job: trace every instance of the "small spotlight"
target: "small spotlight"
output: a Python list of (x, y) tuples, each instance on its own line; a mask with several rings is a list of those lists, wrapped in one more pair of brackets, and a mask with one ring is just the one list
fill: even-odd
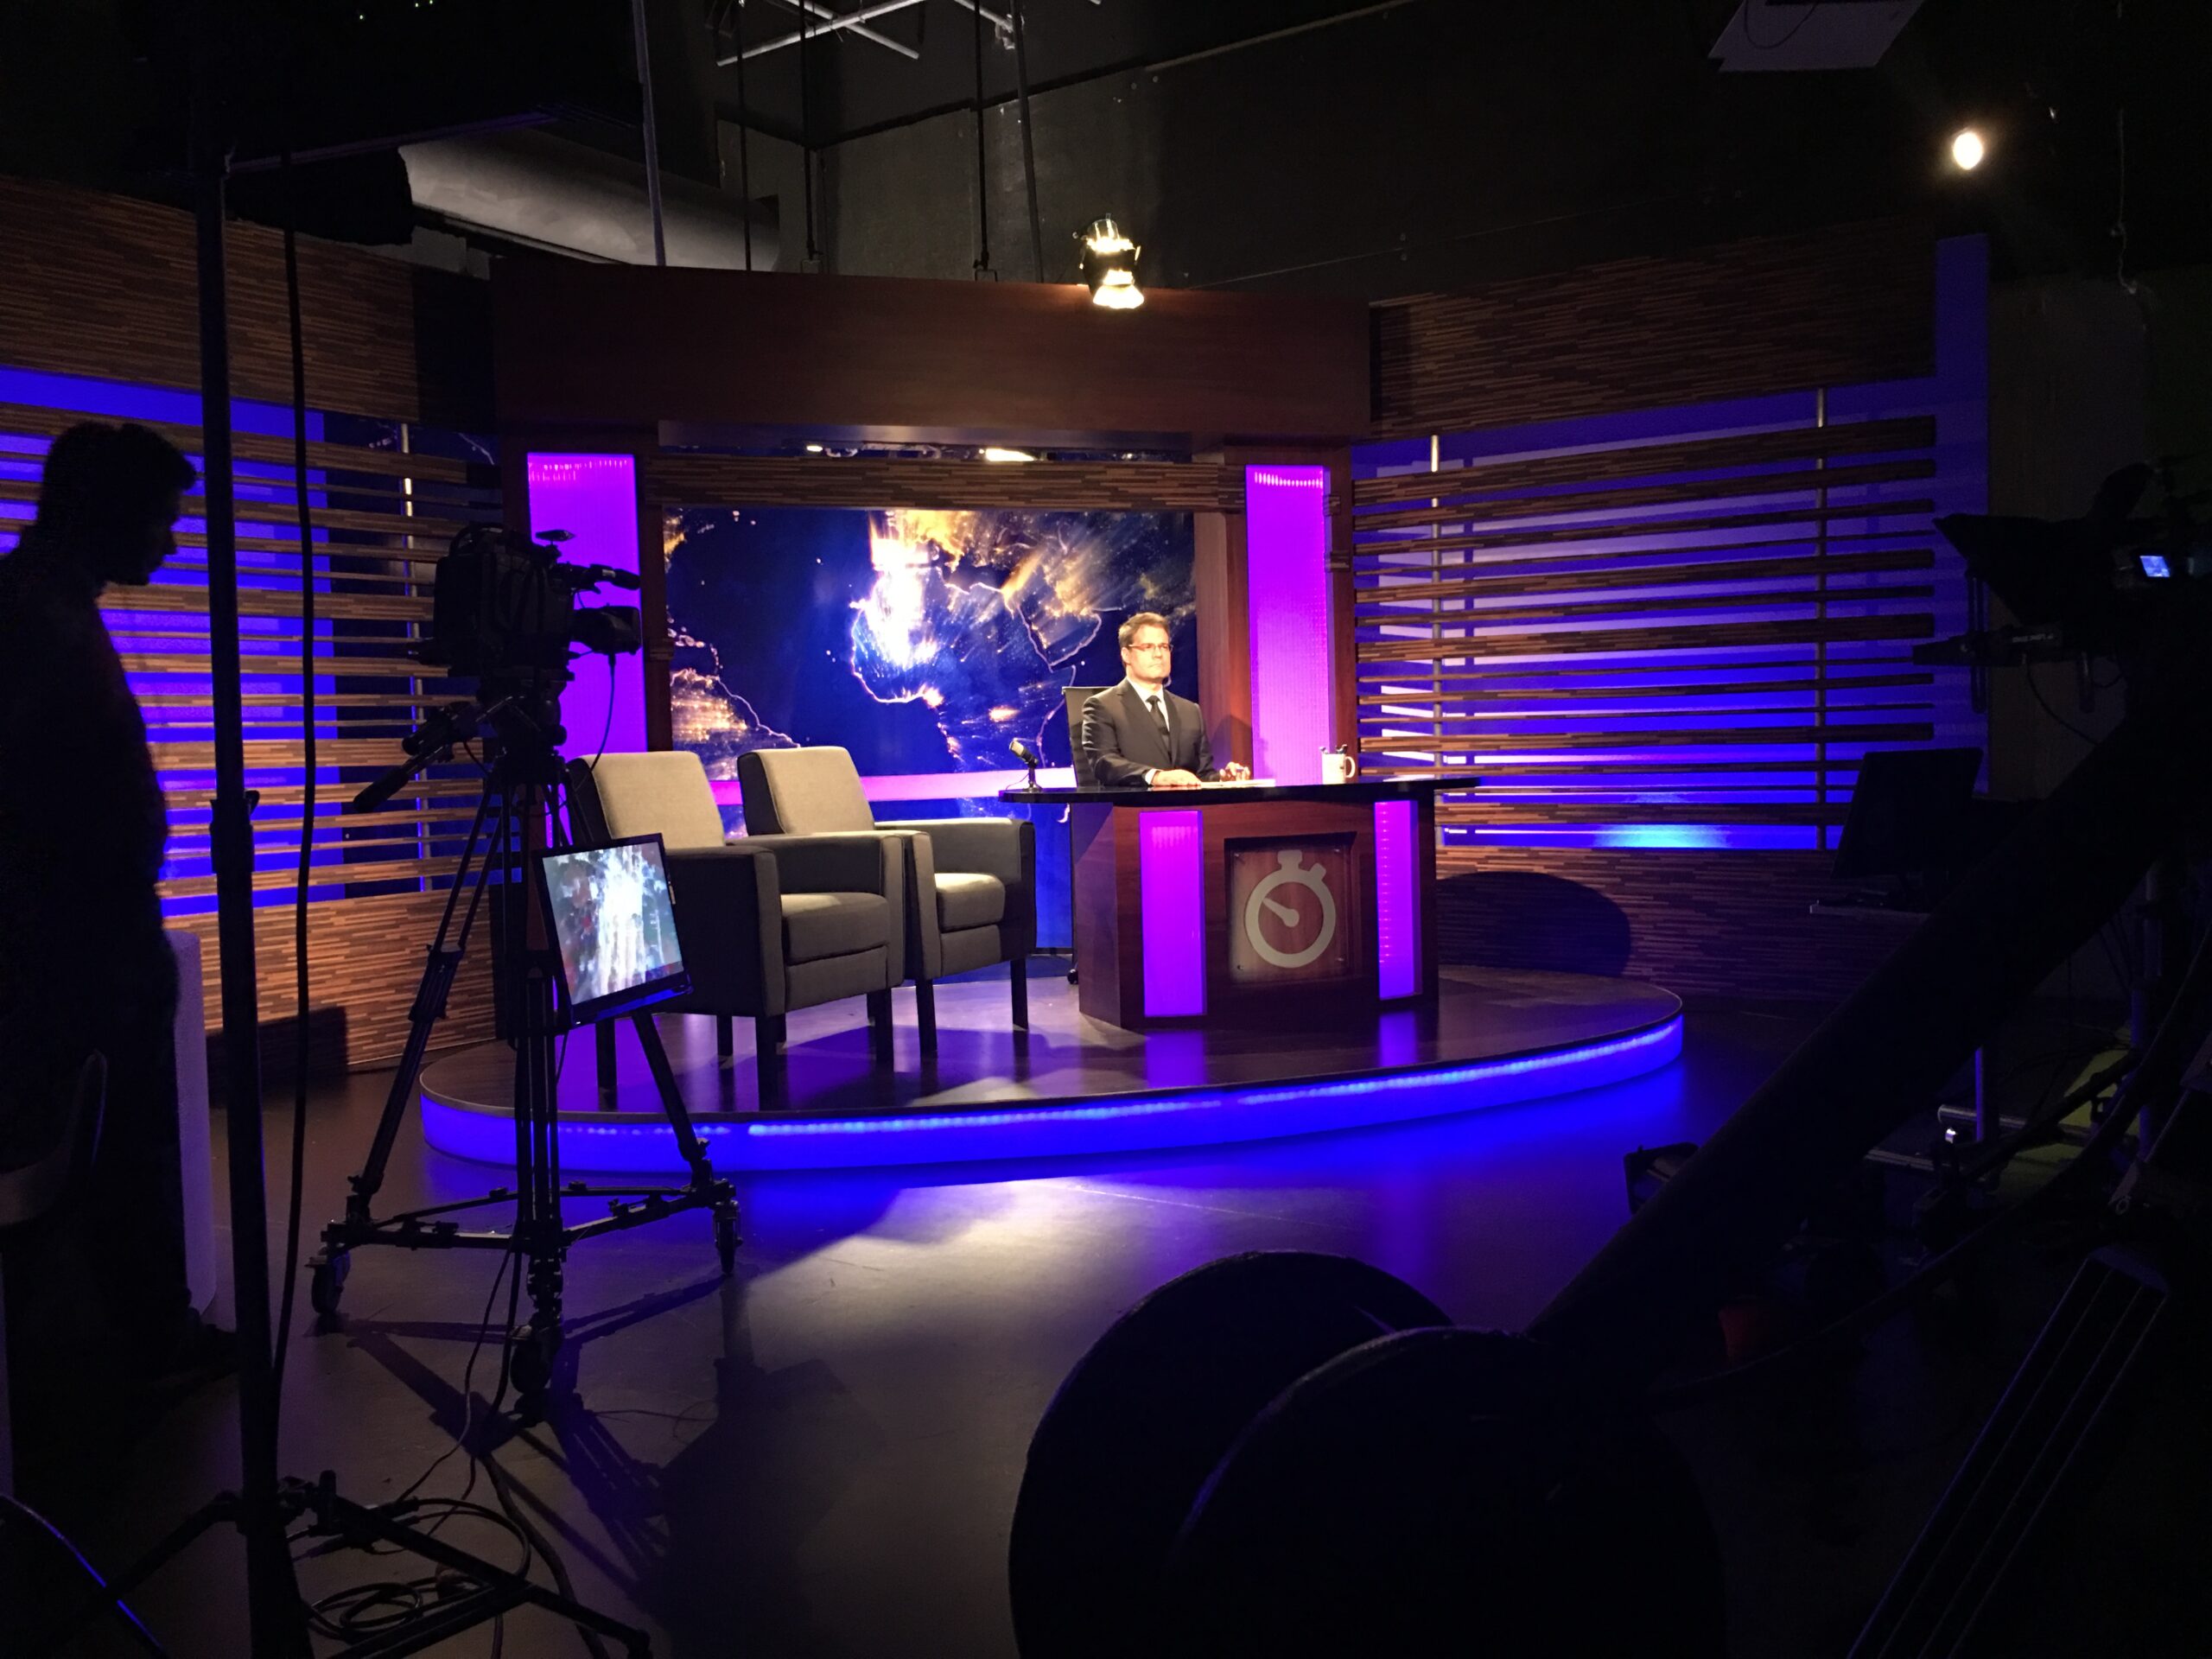
[(804, 445), (805, 452), (811, 454), (818, 454), (823, 453), (823, 446), (817, 442), (809, 442)]
[(1101, 217), (1077, 237), (1084, 248), (1079, 262), (1080, 276), (1090, 290), (1094, 304), (1109, 308), (1135, 309), (1144, 303), (1144, 296), (1136, 282), (1136, 267), (1141, 248), (1122, 233), (1111, 217)]
[(1982, 162), (1986, 153), (1985, 141), (1977, 130), (1970, 127), (1960, 130), (1951, 138), (1949, 151), (1953, 164), (1961, 171), (1972, 171)]
[(986, 447), (982, 451), (982, 459), (987, 462), (1030, 462), (1037, 459), (1033, 454), (1020, 449), (995, 447)]

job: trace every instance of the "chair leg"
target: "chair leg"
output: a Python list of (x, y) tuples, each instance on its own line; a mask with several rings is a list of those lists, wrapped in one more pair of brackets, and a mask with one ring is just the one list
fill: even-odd
[(715, 1017), (717, 1055), (719, 1061), (728, 1063), (733, 1058), (734, 1049), (734, 1017), (727, 1015), (718, 1015)]
[(925, 1058), (933, 1058), (938, 1052), (938, 1035), (933, 982), (918, 978), (914, 983), (920, 1051)]
[(777, 1109), (787, 1103), (787, 1074), (785, 1053), (785, 1023), (782, 1016), (763, 1016), (755, 1018), (757, 1096), (761, 1110)]
[(866, 1001), (870, 1030), (871, 1057), (879, 1066), (887, 1066), (892, 1063), (893, 1049), (892, 992), (887, 989), (868, 993)]
[(1017, 957), (1009, 963), (1012, 1018), (1014, 1028), (1027, 1033), (1030, 1026), (1028, 1007), (1027, 958)]

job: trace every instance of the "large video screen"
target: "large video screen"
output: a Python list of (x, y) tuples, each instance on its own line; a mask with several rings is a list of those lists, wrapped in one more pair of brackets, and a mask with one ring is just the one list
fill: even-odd
[[(868, 786), (879, 819), (1005, 814), (994, 793), (1020, 766), (1008, 745), (1017, 736), (1037, 745), (1050, 767), (1070, 764), (1065, 688), (1112, 685), (1123, 676), (1115, 631), (1128, 614), (1149, 609), (1168, 618), (1176, 646), (1173, 689), (1196, 697), (1192, 517), (1183, 513), (742, 508), (671, 511), (664, 526), (675, 742), (700, 754), (733, 828), (741, 821), (734, 784), (738, 755), (759, 747), (836, 745), (849, 750)], [(1061, 811), (1038, 811), (1039, 944), (1065, 946), (1068, 939), (1067, 841)]]

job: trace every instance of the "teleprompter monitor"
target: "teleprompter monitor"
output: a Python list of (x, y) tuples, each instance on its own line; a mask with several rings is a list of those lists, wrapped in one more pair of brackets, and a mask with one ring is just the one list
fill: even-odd
[(563, 1009), (569, 1025), (590, 1023), (681, 995), (690, 988), (676, 925), (661, 838), (654, 835), (629, 838), (596, 848), (549, 850), (536, 858), (542, 893), (559, 963)]

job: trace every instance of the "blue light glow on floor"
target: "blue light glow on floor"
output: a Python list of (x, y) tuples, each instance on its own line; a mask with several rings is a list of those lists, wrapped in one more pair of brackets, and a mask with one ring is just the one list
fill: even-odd
[[(1599, 1087), (1662, 1068), (1680, 1055), (1683, 1024), (1677, 1014), (1642, 1031), (1584, 1045), (1443, 1067), (1295, 1084), (963, 1112), (699, 1118), (696, 1127), (718, 1170), (727, 1172), (910, 1165), (1052, 1157), (1224, 1144), (1346, 1129), (1443, 1116)], [(558, 1151), (564, 1171), (669, 1173), (680, 1169), (671, 1130), (659, 1116), (589, 1112), (562, 1115)], [(454, 1104), (425, 1090), (422, 1103), (424, 1139), (435, 1149), (488, 1164), (512, 1162), (515, 1141), (510, 1115)]]

